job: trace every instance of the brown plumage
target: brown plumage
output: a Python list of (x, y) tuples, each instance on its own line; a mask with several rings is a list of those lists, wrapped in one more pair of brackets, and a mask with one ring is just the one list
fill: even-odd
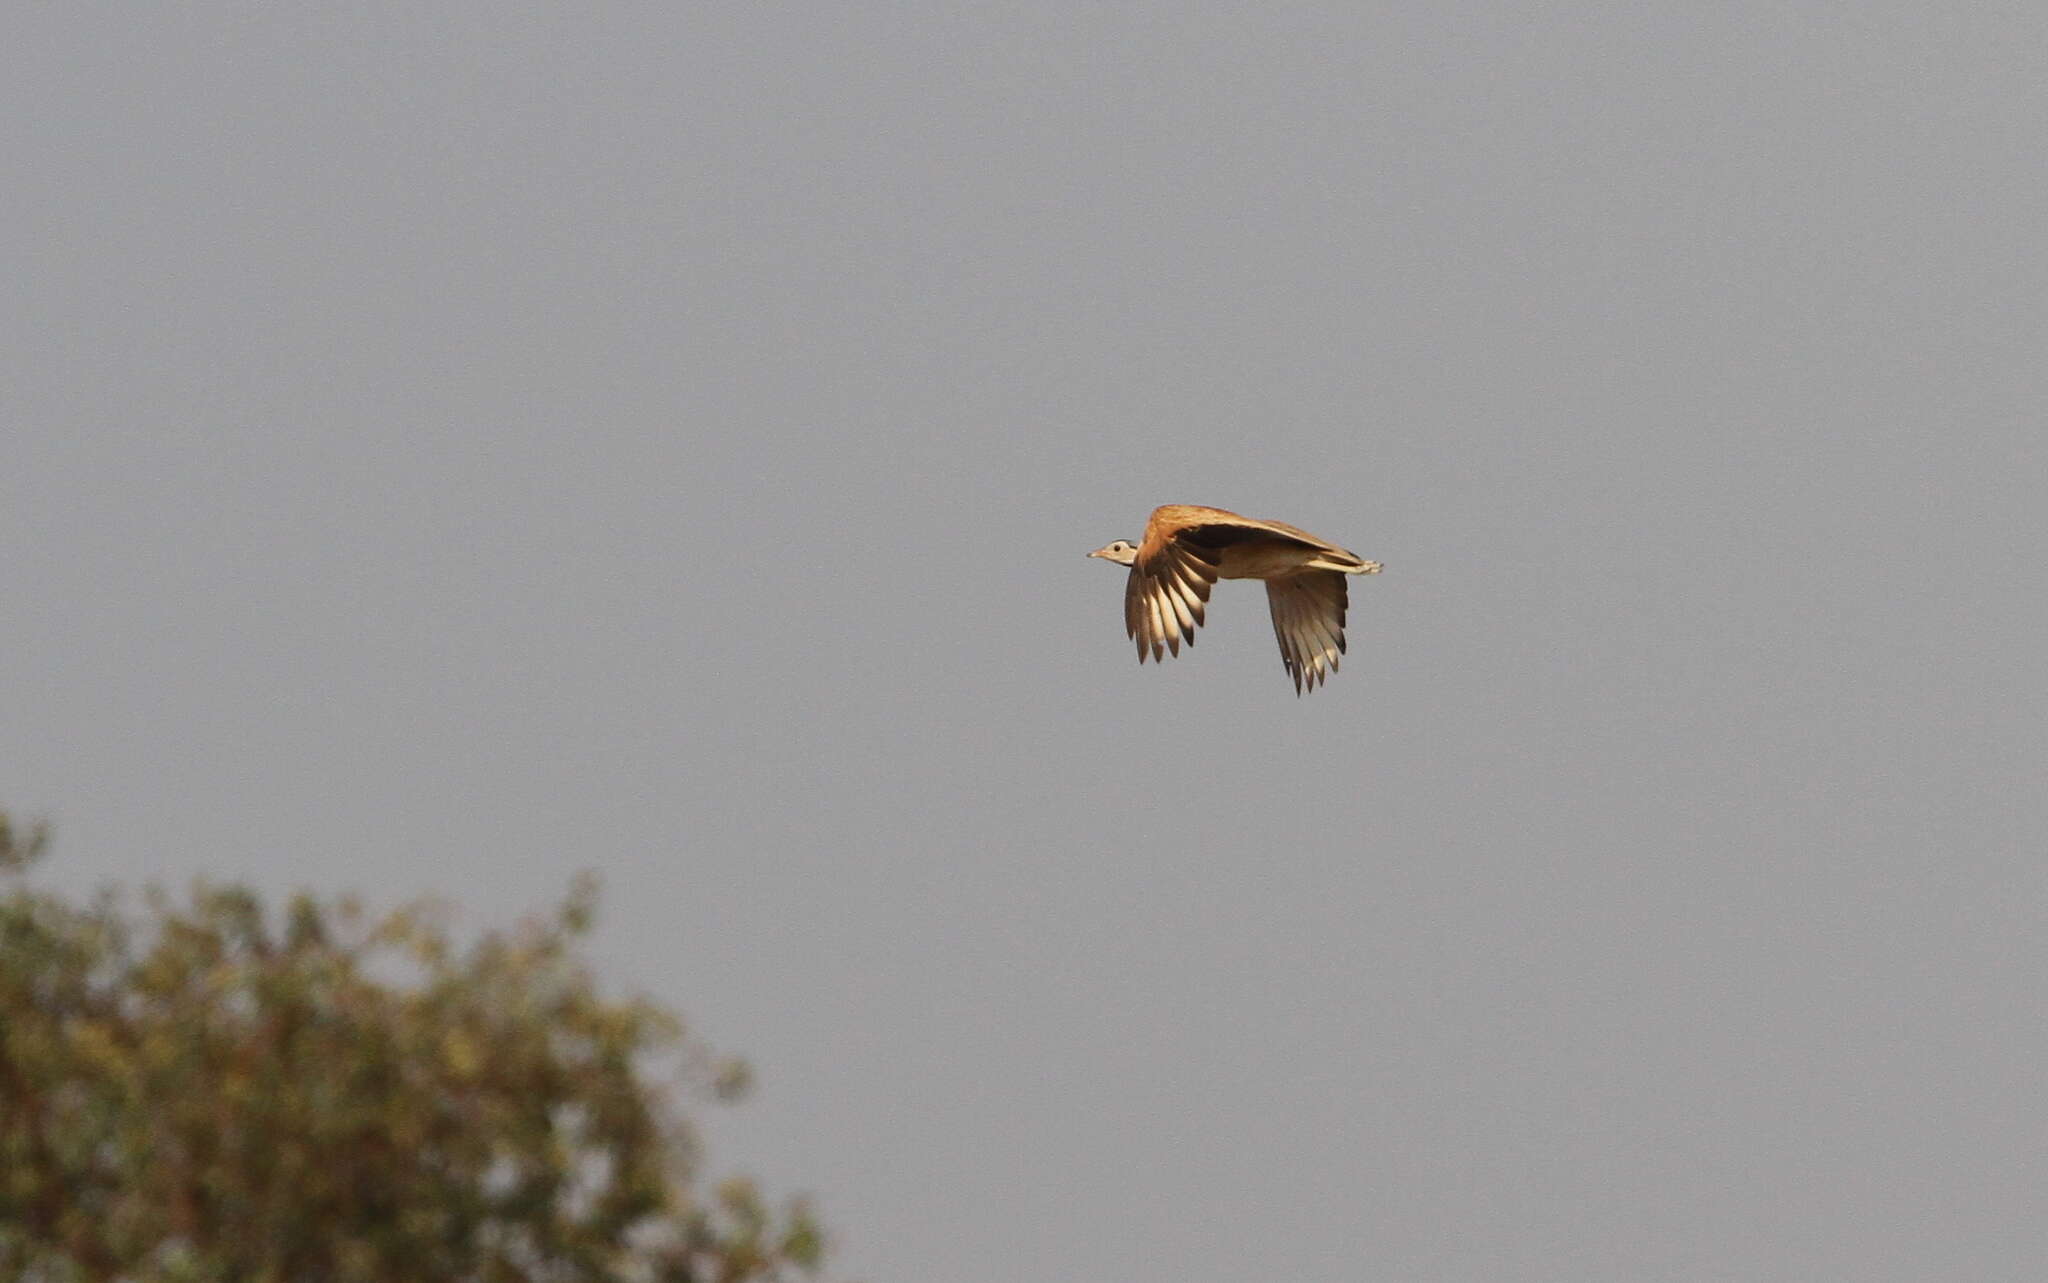
[(1131, 568), (1125, 595), (1126, 632), (1135, 639), (1141, 665), (1149, 654), (1158, 663), (1168, 651), (1177, 656), (1182, 642), (1192, 645), (1216, 579), (1249, 578), (1265, 580), (1271, 613), (1284, 664), (1299, 693), (1327, 679), (1345, 648), (1344, 625), (1348, 602), (1346, 575), (1377, 574), (1381, 566), (1293, 526), (1246, 517), (1221, 509), (1187, 505), (1165, 505), (1154, 510), (1138, 546), (1119, 540), (1089, 554)]

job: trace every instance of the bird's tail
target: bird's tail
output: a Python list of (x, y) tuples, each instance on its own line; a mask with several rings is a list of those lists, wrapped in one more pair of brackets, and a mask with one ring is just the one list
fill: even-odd
[(1329, 570), (1347, 574), (1364, 575), (1381, 573), (1381, 563), (1364, 559), (1348, 552), (1330, 551), (1321, 553), (1309, 564), (1311, 568)]

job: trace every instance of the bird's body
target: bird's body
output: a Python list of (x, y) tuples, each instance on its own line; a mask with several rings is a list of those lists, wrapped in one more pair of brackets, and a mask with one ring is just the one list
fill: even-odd
[(1166, 505), (1153, 510), (1140, 544), (1116, 541), (1088, 555), (1131, 567), (1125, 602), (1127, 633), (1136, 640), (1140, 662), (1178, 653), (1181, 641), (1193, 644), (1195, 629), (1203, 623), (1211, 588), (1216, 579), (1264, 579), (1284, 665), (1299, 692), (1327, 679), (1345, 648), (1344, 625), (1349, 598), (1345, 575), (1379, 573), (1381, 566), (1293, 526), (1246, 517), (1225, 510), (1191, 505)]

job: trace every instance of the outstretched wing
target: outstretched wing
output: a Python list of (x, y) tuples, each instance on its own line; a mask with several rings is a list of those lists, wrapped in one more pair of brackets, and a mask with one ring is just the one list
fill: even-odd
[(1266, 581), (1270, 609), (1284, 664), (1300, 695), (1304, 688), (1312, 689), (1338, 668), (1340, 655), (1345, 649), (1344, 627), (1349, 595), (1345, 575), (1334, 571), (1313, 571)]
[(1277, 543), (1319, 552), (1338, 562), (1363, 564), (1363, 560), (1353, 553), (1297, 527), (1285, 523), (1247, 517), (1226, 510), (1192, 505), (1163, 505), (1152, 512), (1140, 550), (1141, 557), (1174, 544), (1193, 546), (1212, 558), (1226, 547), (1249, 542)]
[(1177, 656), (1182, 641), (1193, 644), (1195, 629), (1205, 621), (1205, 606), (1216, 577), (1216, 566), (1195, 549), (1169, 544), (1150, 556), (1141, 555), (1133, 565), (1127, 583), (1125, 606), (1127, 633), (1135, 639), (1141, 665), (1149, 652), (1156, 662), (1162, 662), (1166, 650)]

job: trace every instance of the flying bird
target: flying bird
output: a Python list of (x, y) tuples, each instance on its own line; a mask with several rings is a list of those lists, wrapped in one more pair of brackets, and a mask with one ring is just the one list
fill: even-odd
[(1382, 566), (1285, 523), (1248, 518), (1219, 508), (1170, 504), (1153, 510), (1139, 545), (1119, 539), (1087, 555), (1131, 568), (1125, 592), (1126, 633), (1135, 639), (1141, 665), (1149, 654), (1160, 663), (1168, 650), (1177, 657), (1182, 640), (1192, 647), (1196, 628), (1205, 622), (1205, 607), (1216, 579), (1260, 579), (1266, 582), (1269, 605), (1284, 664), (1299, 694), (1335, 672), (1345, 647), (1344, 626), (1348, 600), (1346, 576), (1378, 574)]

